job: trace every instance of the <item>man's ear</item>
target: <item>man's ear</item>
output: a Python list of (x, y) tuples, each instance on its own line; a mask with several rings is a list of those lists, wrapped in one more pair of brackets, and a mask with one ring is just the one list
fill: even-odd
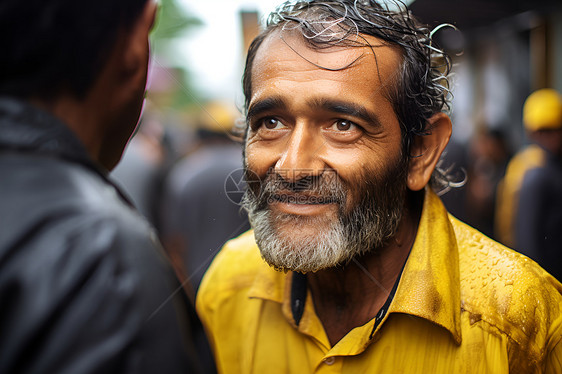
[(450, 118), (446, 114), (439, 112), (427, 120), (427, 135), (419, 136), (415, 136), (412, 141), (410, 148), (410, 157), (408, 171), (407, 185), (410, 190), (415, 191), (423, 189), (428, 183), (442, 153), (449, 141), (452, 130), (452, 126)]

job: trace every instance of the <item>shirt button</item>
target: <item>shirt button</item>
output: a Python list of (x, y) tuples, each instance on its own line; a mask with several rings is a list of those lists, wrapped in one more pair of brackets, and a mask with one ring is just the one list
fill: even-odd
[(325, 359), (324, 358), (324, 363), (327, 365), (333, 365), (335, 362), (335, 357), (331, 356), (333, 357), (329, 357)]

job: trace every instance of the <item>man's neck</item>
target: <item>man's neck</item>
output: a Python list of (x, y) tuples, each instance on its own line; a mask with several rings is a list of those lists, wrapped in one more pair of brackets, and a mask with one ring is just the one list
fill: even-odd
[(354, 328), (363, 325), (375, 317), (377, 313), (387, 300), (394, 285), (400, 275), (415, 239), (421, 209), (407, 209), (401, 222), (397, 233), (384, 248), (361, 257), (353, 259), (350, 263), (342, 267), (327, 269), (308, 274), (308, 283), (311, 291), (316, 312), (323, 325), (331, 345), (335, 345), (345, 335)]
[(95, 130), (96, 126), (94, 116), (90, 114), (92, 111), (85, 110), (86, 104), (82, 103), (70, 95), (61, 95), (54, 100), (48, 101), (37, 99), (29, 99), (32, 104), (50, 113), (61, 120), (75, 135), (82, 143), (93, 160), (98, 161), (101, 147), (101, 142), (98, 135)]

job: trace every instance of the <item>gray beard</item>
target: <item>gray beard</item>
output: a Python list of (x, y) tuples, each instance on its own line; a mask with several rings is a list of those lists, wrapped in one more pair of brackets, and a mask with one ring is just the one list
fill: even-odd
[[(276, 269), (282, 271), (290, 270), (305, 273), (333, 267), (363, 252), (357, 245), (350, 245), (343, 226), (339, 221), (329, 222), (327, 226), (318, 230), (316, 235), (302, 236), (296, 234), (305, 221), (312, 223), (310, 219), (284, 214), (274, 217), (270, 209), (249, 213), (251, 223), (258, 246), (265, 261)], [(292, 231), (296, 235), (284, 235), (274, 227), (278, 222), (291, 227), (283, 231)]]
[[(345, 212), (346, 198), (350, 196), (348, 188), (344, 187), (339, 177), (329, 179), (336, 182), (327, 186), (325, 182), (320, 182), (320, 187), (308, 189), (298, 188), (293, 193), (313, 191), (327, 197), (326, 193), (330, 193), (330, 199), (337, 201), (338, 207), (337, 218), (331, 220), (327, 217), (304, 217), (296, 215), (274, 213), (268, 205), (275, 193), (281, 194), (279, 186), (279, 176), (268, 176), (260, 186), (260, 191), (247, 190), (242, 201), (243, 208), (247, 211), (257, 244), (265, 261), (276, 269), (282, 271), (294, 271), (304, 273), (313, 272), (346, 264), (354, 258), (384, 247), (388, 240), (395, 235), (403, 213), (406, 189), (404, 160), (379, 180), (367, 179), (362, 176), (359, 180), (372, 182), (364, 184), (358, 195), (362, 197), (353, 207), (349, 213)], [(301, 229), (306, 226), (314, 228), (314, 235), (304, 235)]]

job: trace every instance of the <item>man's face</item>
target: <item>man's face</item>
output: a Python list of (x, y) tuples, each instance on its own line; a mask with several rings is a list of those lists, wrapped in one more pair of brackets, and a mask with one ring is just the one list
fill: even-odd
[(133, 25), (128, 28), (122, 28), (119, 33), (112, 53), (106, 64), (106, 70), (113, 72), (105, 77), (101, 102), (98, 106), (103, 107), (107, 114), (104, 122), (107, 128), (103, 144), (103, 150), (100, 162), (110, 170), (118, 163), (126, 145), (137, 125), (143, 108), (146, 89), (148, 67), (150, 55), (149, 38), (149, 33), (153, 25), (158, 4), (151, 0), (146, 3), (145, 7)]
[(381, 247), (395, 234), (404, 204), (407, 159), (401, 153), (401, 129), (391, 104), (385, 96), (385, 87), (395, 83), (401, 56), (396, 49), (383, 45), (378, 39), (367, 37), (373, 48), (331, 48), (318, 51), (310, 49), (299, 37), (287, 33), (275, 32), (263, 42), (254, 60), (252, 76), (252, 91), (248, 111), (249, 130), (246, 141), (245, 160), (250, 189), (244, 200), (263, 258), (278, 269), (306, 272), (332, 267), (348, 261), (354, 257)]

